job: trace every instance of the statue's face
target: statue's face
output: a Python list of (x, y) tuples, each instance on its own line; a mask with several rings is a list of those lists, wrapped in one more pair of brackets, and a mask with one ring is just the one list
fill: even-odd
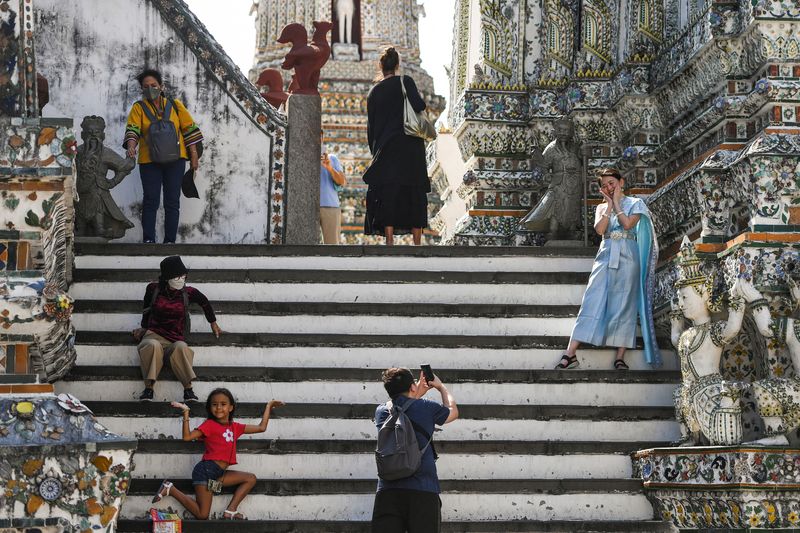
[(707, 296), (699, 294), (697, 290), (692, 286), (678, 288), (678, 304), (685, 317), (691, 320), (704, 317), (708, 315), (707, 302)]
[(92, 140), (96, 140), (101, 142), (105, 140), (105, 135), (104, 128), (99, 125), (92, 125), (90, 124), (83, 128), (81, 135), (84, 141)]
[(573, 136), (573, 126), (569, 123), (556, 123), (554, 131), (556, 139), (563, 141), (570, 140)]

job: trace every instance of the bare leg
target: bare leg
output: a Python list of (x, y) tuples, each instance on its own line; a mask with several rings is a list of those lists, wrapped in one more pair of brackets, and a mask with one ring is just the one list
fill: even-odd
[(388, 226), (384, 228), (384, 233), (386, 241), (386, 245), (389, 246), (393, 246), (394, 244), (394, 230), (393, 226)]
[(184, 493), (174, 486), (169, 490), (169, 495), (174, 497), (182, 506), (199, 520), (207, 520), (209, 516), (213, 495), (204, 485), (195, 485), (195, 490), (196, 500)]
[(571, 357), (575, 356), (577, 350), (580, 346), (580, 342), (571, 339), (566, 350), (566, 354)]
[(617, 347), (616, 359), (620, 360), (624, 360), (624, 357), (626, 352), (626, 348), (624, 347), (619, 347), (618, 349)]
[(418, 246), (421, 245), (422, 228), (412, 228), (412, 233), (413, 241), (414, 245)]
[(242, 501), (255, 486), (257, 479), (255, 475), (251, 473), (228, 470), (222, 479), (223, 486), (231, 486), (238, 485), (230, 502), (227, 507), (228, 511), (235, 512)]

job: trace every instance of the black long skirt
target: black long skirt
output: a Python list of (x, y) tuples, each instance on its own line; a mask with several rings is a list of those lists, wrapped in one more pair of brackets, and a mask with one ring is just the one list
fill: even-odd
[(378, 151), (363, 178), (368, 185), (365, 224), (364, 233), (368, 235), (383, 235), (386, 227), (393, 227), (395, 235), (409, 234), (412, 228), (426, 228), (428, 224), (427, 194), (431, 189), (427, 169), (424, 140), (406, 135), (397, 135)]

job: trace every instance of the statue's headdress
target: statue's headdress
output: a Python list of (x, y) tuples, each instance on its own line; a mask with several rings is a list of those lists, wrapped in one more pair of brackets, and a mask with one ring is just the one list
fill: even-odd
[(680, 288), (690, 286), (701, 286), (704, 288), (708, 287), (709, 279), (701, 270), (701, 260), (697, 257), (695, 247), (688, 237), (684, 235), (679, 254), (679, 276), (675, 284), (676, 288)]

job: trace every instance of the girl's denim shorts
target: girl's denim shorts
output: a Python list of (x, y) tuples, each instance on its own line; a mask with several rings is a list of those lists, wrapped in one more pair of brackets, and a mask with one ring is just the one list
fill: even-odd
[(215, 462), (211, 460), (204, 460), (195, 465), (192, 474), (192, 485), (206, 485), (209, 479), (216, 480), (220, 478), (224, 474), (224, 470)]

